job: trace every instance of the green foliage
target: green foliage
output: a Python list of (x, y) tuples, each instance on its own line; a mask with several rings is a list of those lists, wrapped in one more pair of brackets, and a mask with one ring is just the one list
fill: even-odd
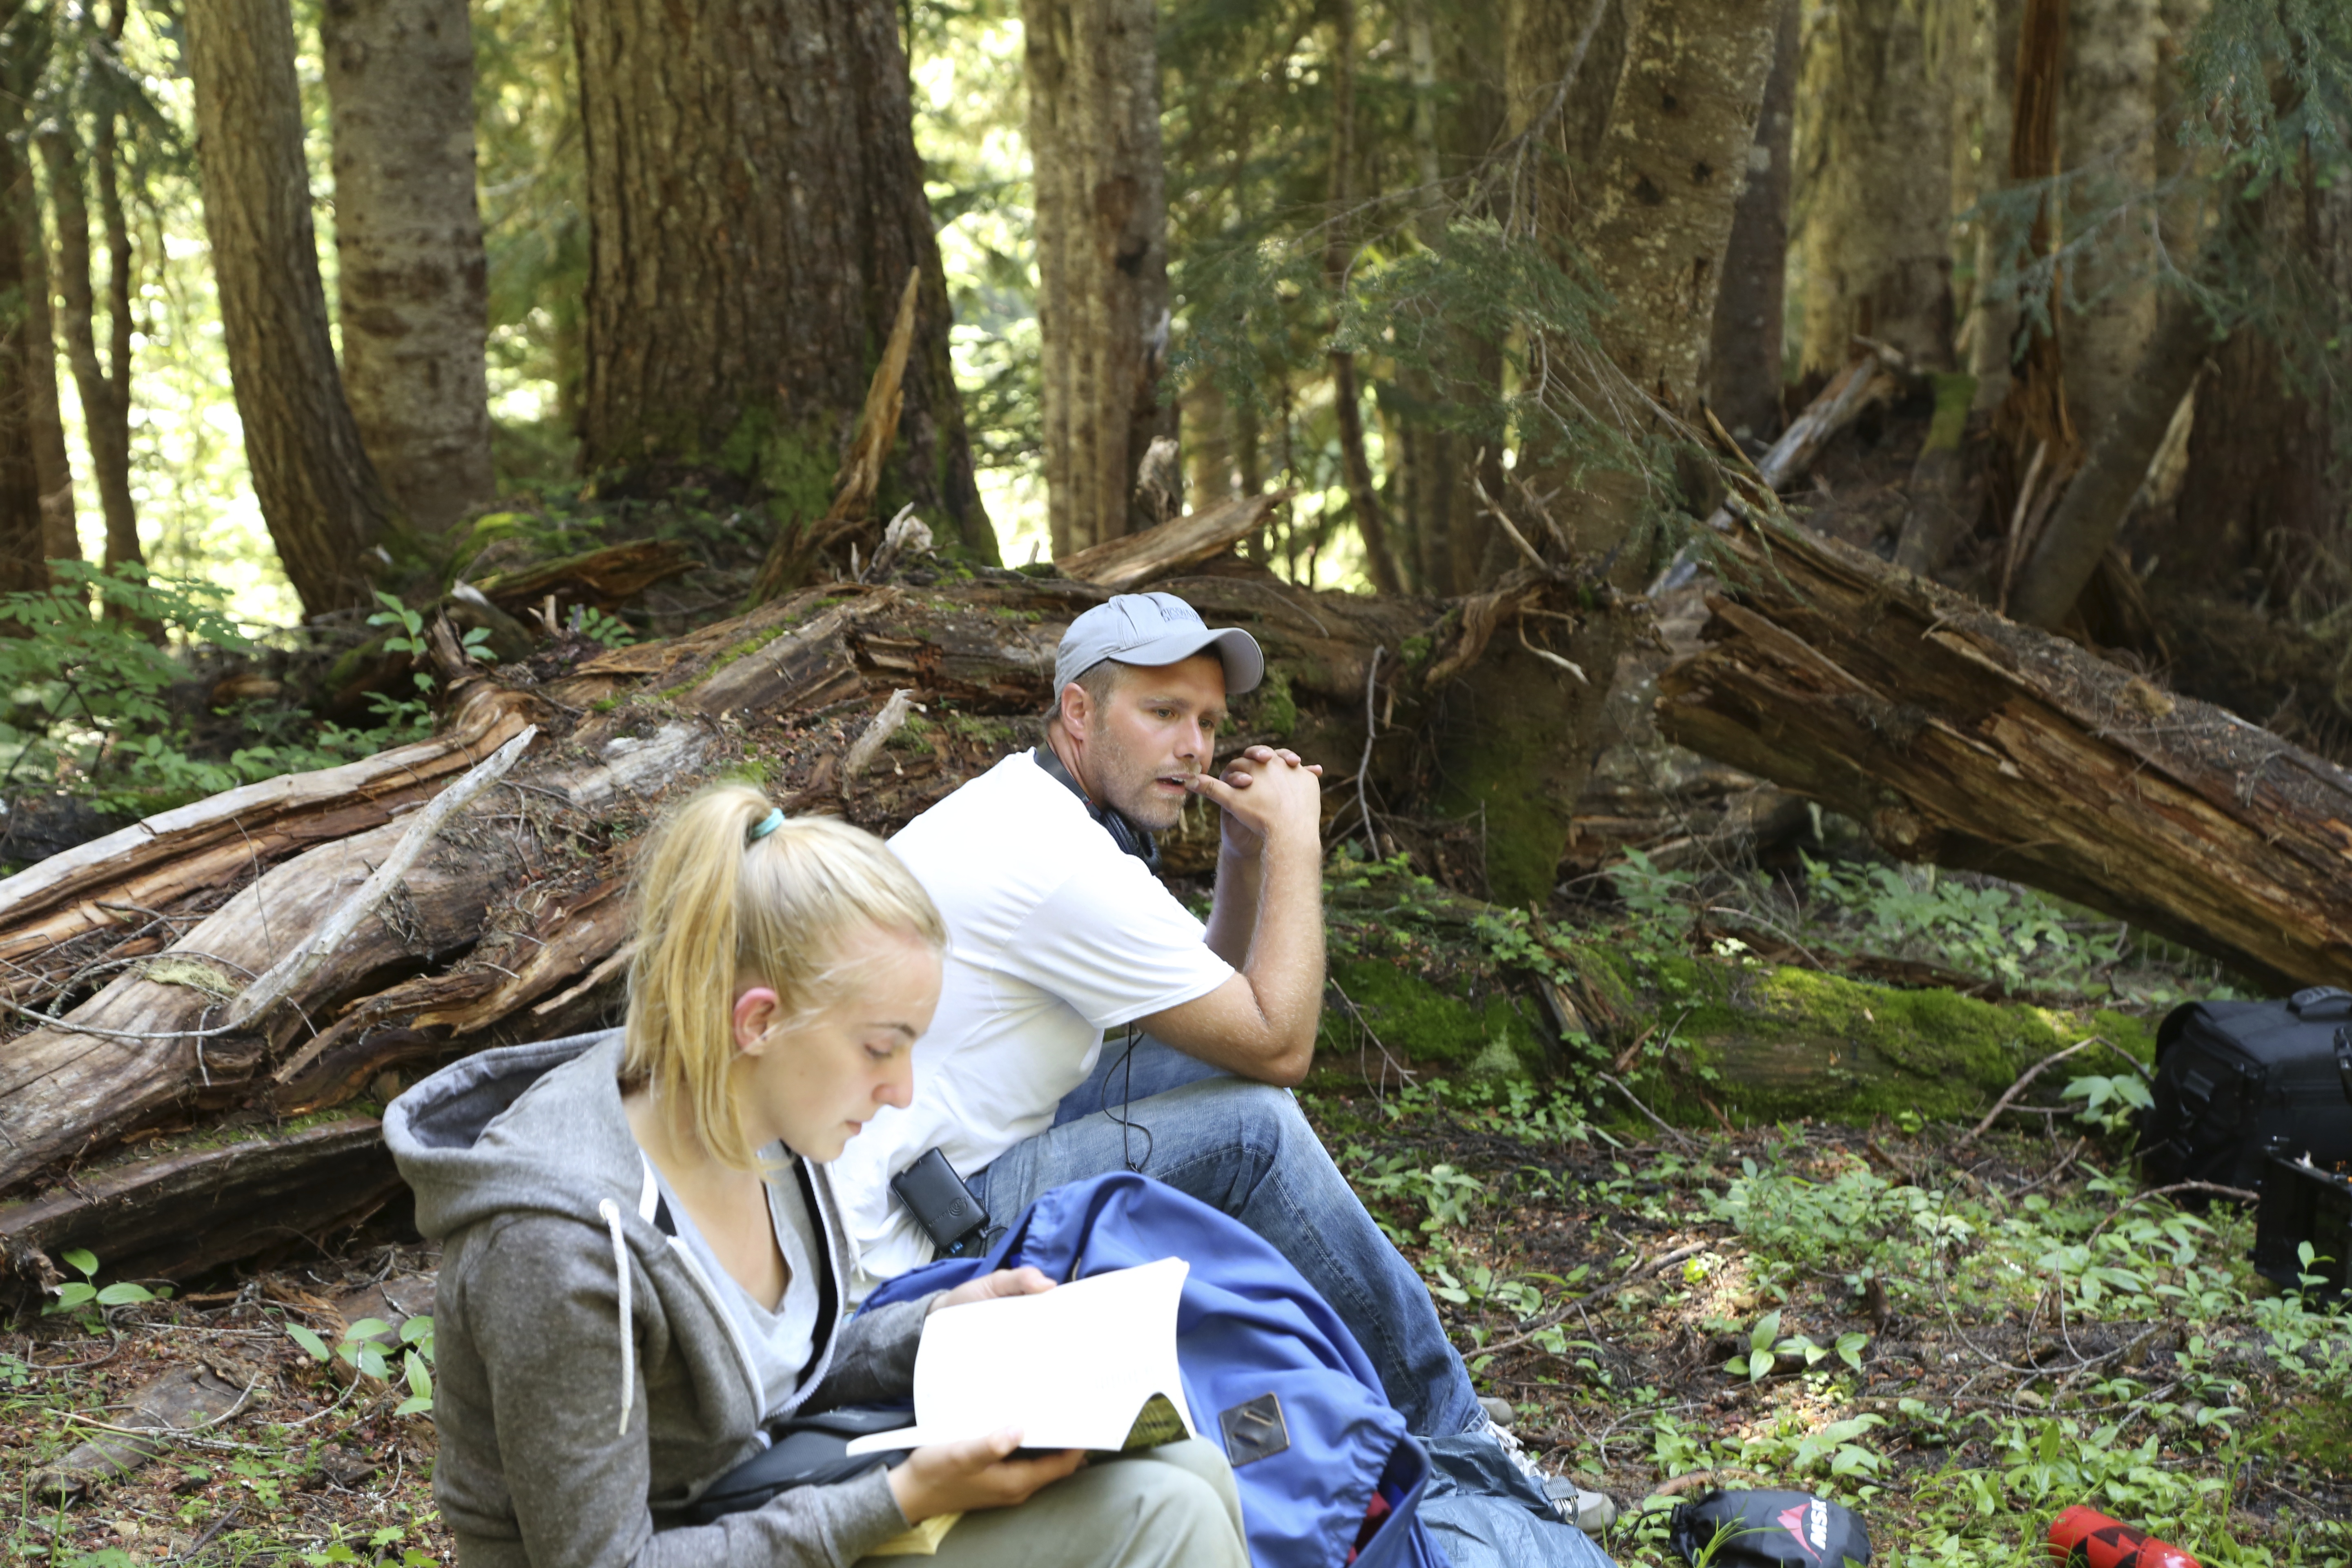
[(571, 629), (607, 648), (616, 648), (632, 645), (637, 640), (634, 630), (621, 618), (586, 605), (573, 606), (570, 620)]
[(433, 1405), (434, 1324), (429, 1315), (404, 1319), (396, 1334), (390, 1324), (379, 1318), (365, 1318), (349, 1325), (340, 1342), (331, 1348), (323, 1338), (306, 1326), (289, 1321), (285, 1325), (289, 1336), (306, 1353), (320, 1363), (338, 1359), (358, 1373), (383, 1383), (399, 1376), (409, 1394), (396, 1407), (394, 1415), (403, 1416), (431, 1412)]
[(80, 1280), (69, 1281), (52, 1288), (55, 1300), (43, 1307), (43, 1316), (74, 1311), (86, 1328), (96, 1330), (100, 1321), (99, 1309), (133, 1305), (170, 1296), (169, 1287), (154, 1291), (134, 1282), (120, 1281), (101, 1287), (97, 1284), (100, 1260), (87, 1249), (74, 1248), (62, 1253), (62, 1260), (83, 1277)]
[[(144, 812), (283, 773), (348, 762), (420, 733), (430, 722), (424, 703), (395, 704), (384, 726), (364, 731), (311, 721), (291, 709), (251, 702), (235, 714), (255, 743), (232, 748), (225, 761), (194, 756), (187, 725), (173, 706), (172, 689), (191, 680), (190, 658), (202, 649), (251, 656), (263, 650), (226, 607), (226, 591), (214, 583), (152, 575), (133, 563), (109, 572), (77, 561), (52, 562), (53, 587), (0, 595), (0, 621), (24, 626), (36, 635), (0, 637), (0, 687), (7, 704), (0, 715), (0, 754), (9, 758), (0, 788), (56, 784), (87, 795), (102, 809)], [(115, 607), (116, 617), (93, 613), (93, 602)], [(159, 627), (164, 640), (152, 641), (141, 626)]]

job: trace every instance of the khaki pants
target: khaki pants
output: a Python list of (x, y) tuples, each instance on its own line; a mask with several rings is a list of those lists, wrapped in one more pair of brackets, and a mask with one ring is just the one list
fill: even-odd
[[(1113, 1460), (1097, 1460), (1017, 1507), (967, 1513), (950, 1530), (931, 1562), (942, 1568), (1249, 1568), (1239, 1500), (1230, 1467), (1218, 1446), (1194, 1438)], [(871, 1568), (913, 1568), (920, 1558), (869, 1557), (860, 1561)]]

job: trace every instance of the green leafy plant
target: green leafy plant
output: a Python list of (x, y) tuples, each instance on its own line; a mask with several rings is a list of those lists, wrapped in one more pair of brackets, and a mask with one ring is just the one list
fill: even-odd
[(331, 1348), (319, 1333), (299, 1323), (286, 1323), (287, 1334), (313, 1360), (324, 1363), (339, 1358), (348, 1366), (371, 1378), (388, 1383), (394, 1379), (394, 1355), (398, 1355), (398, 1374), (410, 1393), (394, 1413), (403, 1416), (429, 1412), (433, 1406), (432, 1364), (434, 1357), (433, 1319), (422, 1315), (405, 1319), (395, 1334), (392, 1325), (379, 1318), (364, 1318), (349, 1325), (339, 1342)]
[[(44, 1308), (44, 1315), (140, 1303), (162, 1299), (169, 1294), (168, 1289), (156, 1292), (134, 1282), (120, 1281), (101, 1287), (95, 1282), (100, 1266), (98, 1258), (85, 1248), (72, 1248), (62, 1253), (62, 1260), (84, 1277), (79, 1280), (67, 1282), (54, 1288), (55, 1300)], [(85, 1321), (95, 1321), (95, 1312), (88, 1312)]]
[(569, 617), (569, 629), (608, 648), (615, 648), (634, 645), (637, 640), (635, 631), (621, 618), (588, 605), (574, 605)]
[(1832, 1346), (1825, 1347), (1802, 1335), (1781, 1336), (1782, 1313), (1775, 1310), (1759, 1320), (1749, 1331), (1749, 1349), (1745, 1355), (1734, 1355), (1726, 1364), (1725, 1371), (1755, 1383), (1764, 1380), (1781, 1361), (1799, 1362), (1810, 1369), (1833, 1354), (1856, 1371), (1862, 1368), (1861, 1353), (1870, 1336), (1857, 1331), (1840, 1335)]
[(2080, 1122), (2095, 1125), (2110, 1133), (2119, 1131), (2128, 1125), (2135, 1112), (2153, 1108), (2153, 1100), (2147, 1085), (2137, 1073), (2126, 1072), (2111, 1076), (2085, 1076), (2074, 1078), (2062, 1092), (2061, 1100), (2085, 1101), (2075, 1116)]

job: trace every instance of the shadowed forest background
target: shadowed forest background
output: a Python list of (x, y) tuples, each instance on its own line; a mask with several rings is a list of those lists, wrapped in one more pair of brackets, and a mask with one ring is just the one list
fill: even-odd
[[(872, 0), (0, 0), (0, 1463), (11, 1552), (59, 1563), (446, 1561), (431, 1496), (431, 1270), (376, 1127), (384, 1101), (458, 1055), (617, 1018), (634, 846), (668, 794), (723, 775), (886, 833), (1037, 734), (1061, 628), (1108, 593), (1162, 586), (1260, 638), (1271, 672), (1221, 743), (1285, 742), (1323, 763), (1333, 964), (1309, 1110), (1532, 1447), (1629, 1504), (1612, 1552), (1662, 1562), (1661, 1499), (1716, 1479), (1817, 1487), (1858, 1505), (1891, 1561), (2025, 1563), (2057, 1509), (2088, 1500), (2225, 1564), (2344, 1562), (2352, 1547), (2352, 1331), (2321, 1298), (2252, 1273), (2252, 1192), (2148, 1187), (2133, 1165), (2157, 1020), (2180, 1000), (2352, 983), (2352, 10), (2334, 0), (983, 0), (970, 6)], [(1164, 845), (1171, 885), (1205, 909), (1217, 827), (1196, 816)]]

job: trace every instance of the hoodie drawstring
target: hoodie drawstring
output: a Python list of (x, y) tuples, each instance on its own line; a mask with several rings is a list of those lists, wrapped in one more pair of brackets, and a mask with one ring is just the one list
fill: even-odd
[(608, 1197), (599, 1202), (598, 1211), (605, 1222), (612, 1242), (617, 1277), (621, 1337), (620, 1413), (618, 1435), (626, 1436), (633, 1404), (635, 1370), (634, 1362), (633, 1282), (619, 1207)]

